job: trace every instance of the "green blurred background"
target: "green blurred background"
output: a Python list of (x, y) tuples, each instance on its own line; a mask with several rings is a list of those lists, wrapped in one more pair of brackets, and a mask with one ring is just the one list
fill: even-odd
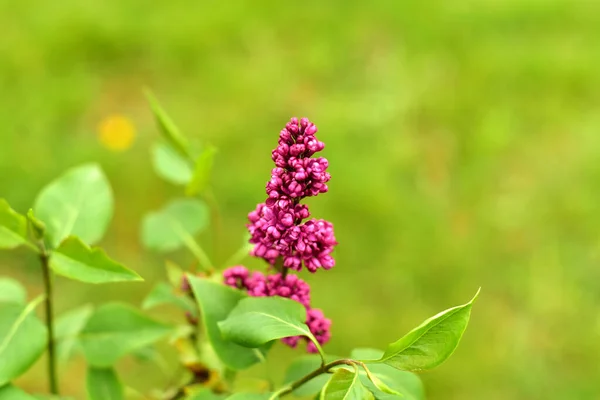
[[(334, 270), (304, 277), (313, 285), (313, 303), (333, 319), (333, 340), (325, 347), (332, 354), (346, 354), (355, 346), (383, 347), (435, 312), (468, 300), (480, 285), (483, 289), (462, 344), (448, 363), (423, 376), (430, 399), (600, 399), (600, 233), (600, 3), (582, 0), (342, 1), (273, 2), (269, 1), (60, 1), (0, 1), (0, 195), (24, 213), (41, 187), (68, 167), (89, 161), (99, 161), (109, 176), (116, 196), (116, 215), (102, 246), (146, 278), (146, 284), (86, 286), (58, 278), (58, 312), (85, 303), (119, 298), (139, 304), (154, 282), (164, 278), (163, 256), (146, 252), (138, 242), (141, 217), (182, 192), (158, 178), (152, 169), (148, 148), (158, 135), (141, 88), (149, 86), (185, 133), (215, 144), (219, 149), (213, 188), (222, 208), (224, 242), (215, 258), (223, 260), (238, 247), (248, 212), (263, 198), (278, 132), (291, 115), (307, 116), (317, 124), (331, 171), (330, 192), (309, 201), (313, 215), (333, 221), (339, 243)], [(98, 124), (113, 113), (127, 116), (138, 130), (135, 144), (125, 152), (108, 151), (98, 140)], [(0, 272), (26, 281), (32, 294), (42, 291), (36, 259), (24, 251), (0, 254)], [(126, 360), (119, 366), (125, 380), (140, 388), (150, 376), (160, 386), (168, 379), (148, 367)], [(63, 370), (64, 391), (83, 398), (84, 370), (77, 361)], [(42, 360), (19, 384), (30, 390), (45, 391)], [(268, 367), (277, 378), (295, 352), (279, 347)], [(193, 260), (183, 252), (170, 257), (186, 264)], [(176, 319), (174, 309), (160, 313)], [(248, 260), (247, 265), (262, 266), (257, 260)]]

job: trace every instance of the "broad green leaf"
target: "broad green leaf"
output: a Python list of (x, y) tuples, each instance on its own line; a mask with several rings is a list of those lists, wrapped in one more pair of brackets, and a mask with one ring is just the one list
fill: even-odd
[(113, 199), (110, 185), (101, 168), (96, 164), (86, 164), (81, 166), (71, 169), (42, 189), (35, 202), (34, 210), (38, 218), (44, 222), (53, 247), (57, 247), (64, 239), (71, 235), (79, 236), (86, 243), (93, 244), (102, 238), (112, 216), (113, 208)]
[(323, 400), (374, 400), (374, 396), (362, 383), (357, 372), (352, 372), (346, 369), (338, 369), (335, 372), (322, 390), (320, 398)]
[(472, 305), (479, 294), (479, 290), (471, 301), (466, 304), (448, 309), (428, 319), (397, 341), (389, 345), (384, 354), (378, 361), (389, 365), (400, 370), (413, 371), (427, 370), (436, 367), (449, 358), (456, 348), (468, 324)]
[(8, 384), (0, 387), (0, 400), (36, 400), (36, 397), (35, 397), (12, 385)]
[[(419, 376), (414, 373), (406, 371), (402, 371), (385, 364), (375, 363), (367, 363), (367, 366), (373, 376), (375, 376), (388, 387), (399, 393), (407, 400), (425, 400), (425, 394), (423, 385)], [(377, 359), (381, 358), (384, 352), (378, 349), (362, 348), (357, 348), (352, 351), (350, 358), (358, 360), (373, 359)], [(361, 369), (361, 380), (365, 386), (375, 393), (376, 398), (382, 400), (387, 400), (398, 399), (397, 395), (383, 392), (383, 393), (378, 392), (381, 388), (378, 389), (368, 378), (365, 373)]]
[(306, 309), (299, 302), (281, 297), (252, 297), (241, 300), (229, 315), (227, 319), (219, 323), (223, 337), (246, 347), (256, 347), (276, 339), (300, 335), (305, 336), (314, 341), (314, 337), (305, 323), (306, 319)]
[(226, 398), (226, 400), (267, 400), (271, 399), (272, 394), (270, 393), (236, 393)]
[(163, 282), (158, 282), (144, 300), (142, 304), (142, 309), (146, 310), (161, 305), (168, 304), (172, 304), (184, 310), (192, 313), (196, 313), (196, 311), (192, 300), (186, 297), (175, 294), (172, 287), (168, 284)]
[(156, 142), (152, 148), (152, 159), (154, 168), (157, 174), (162, 178), (172, 183), (179, 185), (185, 185), (189, 183), (192, 178), (193, 172), (191, 164), (188, 159), (175, 150), (168, 144), (167, 144), (160, 141)]
[(66, 362), (71, 356), (78, 345), (78, 341), (77, 337), (91, 316), (94, 308), (90, 305), (85, 305), (67, 312), (56, 318), (55, 325), (55, 336), (57, 351), (56, 349), (58, 360), (61, 362)]
[(142, 228), (142, 239), (145, 246), (150, 249), (166, 252), (178, 249), (185, 244), (194, 242), (193, 236), (204, 230), (208, 225), (210, 216), (208, 208), (205, 203), (197, 199), (180, 199), (172, 202), (160, 211), (150, 213), (144, 218)]
[(209, 340), (215, 352), (221, 361), (228, 367), (235, 370), (244, 369), (262, 360), (264, 356), (256, 349), (249, 349), (224, 339), (218, 327), (218, 322), (224, 320), (234, 308), (240, 300), (246, 297), (242, 292), (221, 284), (205, 279), (189, 275), (188, 278), (200, 310), (200, 313), (205, 330)]
[(113, 282), (134, 281), (144, 281), (138, 274), (109, 258), (101, 248), (91, 248), (84, 243), (77, 237), (71, 236), (62, 242), (58, 248), (52, 253), (50, 260), (50, 266), (54, 272), (68, 278), (83, 282), (96, 284)]
[(193, 176), (186, 188), (186, 194), (189, 196), (194, 196), (203, 192), (207, 187), (209, 183), (213, 165), (216, 149), (214, 146), (207, 146), (202, 152), (196, 160)]
[(146, 346), (168, 335), (172, 329), (168, 326), (147, 317), (128, 305), (117, 303), (109, 303), (98, 308), (88, 321), (79, 338), (84, 354), (89, 364), (96, 367), (110, 367), (121, 357), (135, 350)]
[[(294, 359), (288, 368), (285, 375), (284, 381), (287, 385), (300, 379), (320, 367), (322, 362), (320, 356), (316, 355), (306, 355)], [(324, 373), (312, 379), (292, 392), (297, 396), (303, 397), (312, 396), (320, 392), (329, 379), (331, 375)], [(340, 357), (326, 356), (326, 362), (330, 362)]]
[(13, 210), (5, 199), (0, 198), (0, 249), (11, 249), (27, 243), (27, 222), (25, 217)]
[(124, 400), (124, 388), (113, 368), (96, 368), (92, 367), (88, 369), (86, 383), (88, 398), (90, 400)]
[(42, 295), (25, 306), (11, 303), (0, 303), (0, 387), (28, 370), (44, 351), (47, 341), (47, 334), (45, 326), (35, 315), (34, 309), (43, 299)]
[(153, 94), (148, 90), (146, 90), (146, 95), (152, 111), (156, 119), (162, 134), (169, 142), (182, 156), (187, 157), (189, 156), (189, 144), (187, 138), (183, 135), (175, 124), (161, 106), (160, 104)]
[(26, 303), (27, 294), (25, 288), (17, 281), (11, 278), (4, 277), (0, 277), (0, 303), (5, 302), (20, 304), (22, 305)]

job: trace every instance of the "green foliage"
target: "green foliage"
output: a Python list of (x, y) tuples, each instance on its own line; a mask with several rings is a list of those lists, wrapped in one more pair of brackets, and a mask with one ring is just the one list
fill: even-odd
[(90, 305), (85, 305), (69, 311), (56, 318), (55, 325), (55, 339), (57, 347), (57, 352), (58, 360), (62, 362), (66, 362), (78, 347), (79, 349), (78, 336), (85, 326), (93, 312), (93, 307)]
[(33, 237), (37, 240), (43, 239), (45, 235), (46, 229), (46, 225), (33, 214), (33, 209), (29, 209), (26, 215), (27, 221), (32, 230)]
[(87, 322), (79, 337), (84, 354), (89, 364), (95, 367), (110, 367), (120, 358), (125, 355), (165, 337), (172, 330), (167, 325), (154, 321), (133, 308), (124, 304), (116, 303), (110, 303), (101, 306), (96, 310)]
[(306, 325), (306, 309), (299, 302), (280, 297), (255, 297), (242, 299), (229, 315), (227, 319), (219, 323), (219, 327), (222, 333), (223, 337), (247, 347), (258, 347), (273, 340), (286, 337), (299, 335), (308, 337), (320, 348), (318, 343)]
[(397, 341), (389, 345), (384, 354), (379, 361), (398, 369), (410, 371), (420, 371), (434, 368), (446, 360), (455, 350), (468, 324), (472, 305), (479, 294), (479, 290), (472, 300), (466, 304), (446, 310), (428, 319)]
[(162, 141), (158, 141), (153, 145), (151, 154), (153, 165), (156, 172), (160, 177), (176, 185), (185, 185), (189, 183), (193, 175), (193, 169), (187, 158), (183, 156), (170, 145)]
[(0, 400), (36, 400), (36, 397), (30, 395), (18, 388), (12, 385), (8, 384), (9, 385), (0, 386)]
[(158, 282), (144, 300), (142, 304), (142, 309), (147, 310), (159, 305), (170, 304), (174, 305), (186, 311), (194, 313), (195, 309), (192, 301), (188, 298), (175, 294), (172, 287), (168, 284), (164, 282)]
[[(290, 384), (302, 378), (320, 367), (322, 362), (321, 358), (316, 355), (304, 355), (294, 359), (287, 369), (284, 380), (285, 384)], [(324, 373), (319, 375), (292, 392), (299, 397), (312, 396), (320, 392), (329, 379), (329, 375)], [(326, 361), (333, 361), (333, 359), (337, 359), (337, 357), (326, 356)]]
[(168, 141), (172, 147), (185, 157), (189, 157), (189, 145), (188, 141), (165, 111), (163, 109), (157, 100), (151, 92), (147, 89), (146, 96), (156, 119), (161, 132)]
[[(367, 366), (372, 375), (378, 379), (389, 388), (396, 392), (400, 393), (405, 400), (425, 400), (425, 394), (422, 382), (418, 375), (414, 373), (406, 371), (402, 371), (385, 364), (379, 363), (367, 363)], [(352, 351), (350, 358), (355, 360), (376, 359), (381, 358), (384, 352), (380, 350), (365, 348), (357, 348)], [(390, 400), (398, 397), (394, 394), (382, 392), (376, 386), (367, 376), (365, 372), (361, 370), (360, 377), (364, 385), (375, 394), (376, 398), (380, 400)]]
[(189, 196), (195, 196), (203, 192), (208, 187), (211, 173), (216, 152), (216, 148), (210, 145), (203, 149), (203, 150), (196, 160), (192, 178), (186, 188), (186, 194)]
[(245, 296), (242, 292), (212, 281), (188, 275), (188, 278), (198, 305), (204, 328), (214, 351), (221, 361), (228, 367), (235, 370), (244, 369), (262, 360), (263, 356), (258, 350), (246, 348), (226, 339), (219, 330), (218, 323), (226, 318), (236, 306)]
[(0, 249), (11, 249), (19, 246), (27, 242), (27, 225), (26, 218), (13, 210), (5, 199), (0, 198)]
[(124, 388), (122, 384), (119, 380), (115, 371), (113, 368), (98, 368), (90, 367), (87, 372), (87, 392), (89, 400), (124, 400)]
[(77, 237), (71, 236), (62, 242), (58, 248), (53, 252), (50, 261), (50, 266), (55, 273), (68, 278), (87, 283), (92, 283), (97, 284), (102, 283), (132, 281), (140, 281), (144, 280), (138, 274), (109, 258), (101, 248), (91, 248), (84, 243)]
[(43, 352), (47, 341), (46, 328), (36, 317), (34, 311), (36, 307), (44, 298), (40, 296), (25, 306), (11, 303), (0, 303), (0, 361), (0, 386), (4, 385), (22, 374), (33, 365)]
[(226, 398), (228, 399), (225, 400), (267, 400), (271, 399), (271, 394), (269, 393), (236, 393)]
[(338, 369), (331, 377), (322, 390), (320, 398), (323, 400), (374, 400), (373, 394), (362, 384), (357, 371), (353, 372), (343, 369)]
[(17, 281), (13, 279), (5, 277), (0, 277), (0, 303), (14, 303), (22, 305), (26, 303), (27, 298), (27, 294), (25, 288)]
[(144, 218), (142, 229), (142, 241), (147, 248), (164, 252), (175, 250), (184, 245), (188, 245), (194, 242), (193, 236), (203, 231), (209, 225), (209, 210), (205, 203), (200, 200), (194, 199), (181, 199), (170, 202), (166, 207), (159, 211), (150, 213)]
[(45, 223), (52, 247), (56, 247), (66, 238), (71, 235), (79, 236), (86, 243), (93, 244), (102, 238), (112, 216), (113, 208), (113, 197), (109, 182), (99, 166), (95, 164), (86, 164), (70, 170), (43, 188), (36, 199), (34, 209), (38, 218)]

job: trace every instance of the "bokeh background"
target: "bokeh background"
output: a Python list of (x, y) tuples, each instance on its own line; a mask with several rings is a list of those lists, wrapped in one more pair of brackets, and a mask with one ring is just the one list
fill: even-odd
[[(304, 277), (313, 285), (313, 302), (335, 321), (329, 353), (346, 354), (355, 346), (383, 347), (432, 314), (468, 300), (481, 285), (482, 291), (463, 342), (449, 362), (423, 376), (430, 399), (600, 399), (600, 3), (585, 0), (341, 1), (274, 2), (270, 1), (50, 1), (24, 0), (0, 2), (0, 194), (22, 213), (28, 209), (40, 188), (67, 168), (88, 161), (100, 161), (113, 185), (117, 209), (103, 247), (145, 277), (146, 284), (89, 287), (58, 278), (57, 311), (116, 298), (139, 304), (154, 282), (164, 278), (163, 256), (146, 252), (139, 243), (139, 225), (144, 214), (183, 194), (180, 188), (164, 182), (154, 174), (148, 151), (158, 133), (141, 89), (150, 86), (185, 134), (214, 144), (220, 148), (212, 181), (223, 215), (223, 237), (214, 257), (222, 261), (240, 245), (247, 213), (262, 200), (271, 165), (270, 154), (280, 129), (291, 116), (309, 116), (317, 125), (331, 166), (330, 192), (309, 201), (314, 215), (334, 222), (339, 243), (334, 270)], [(36, 259), (24, 251), (0, 254), (0, 274), (21, 278), (33, 294), (42, 291)], [(135, 129), (135, 141), (123, 151), (115, 151), (99, 141), (99, 128), (113, 115), (125, 117)], [(131, 360), (119, 365), (124, 380), (139, 388), (150, 378), (160, 386), (168, 378)], [(83, 399), (84, 370), (79, 360), (62, 370), (64, 391)], [(46, 390), (42, 361), (18, 383), (30, 390)], [(280, 346), (267, 367), (278, 378), (295, 352)], [(186, 253), (168, 255), (183, 264), (193, 262)], [(161, 312), (174, 318), (174, 309)], [(246, 264), (261, 267), (255, 259)]]

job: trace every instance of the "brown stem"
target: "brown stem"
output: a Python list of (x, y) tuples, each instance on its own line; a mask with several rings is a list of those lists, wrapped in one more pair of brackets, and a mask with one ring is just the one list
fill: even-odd
[(355, 361), (348, 359), (340, 359), (321, 366), (307, 375), (288, 386), (277, 393), (276, 392), (276, 396), (280, 397), (291, 393), (298, 388), (311, 380), (324, 373), (329, 373), (331, 369), (337, 366), (342, 365), (348, 365), (353, 366), (357, 363)]
[(48, 331), (48, 339), (47, 343), (48, 357), (48, 371), (50, 392), (55, 395), (59, 394), (58, 382), (56, 366), (56, 357), (53, 310), (53, 284), (49, 264), (49, 255), (43, 243), (40, 247), (40, 259), (42, 266), (43, 277), (46, 296), (45, 301), (45, 318)]

